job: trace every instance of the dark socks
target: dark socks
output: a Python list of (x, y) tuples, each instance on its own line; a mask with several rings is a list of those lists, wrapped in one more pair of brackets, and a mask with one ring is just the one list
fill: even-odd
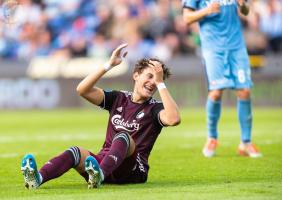
[(39, 171), (43, 178), (42, 183), (47, 182), (47, 181), (58, 177), (62, 175), (70, 169), (78, 164), (79, 164), (80, 159), (80, 155), (79, 148), (77, 147), (72, 147), (63, 153), (58, 156), (53, 158), (46, 163), (45, 164)]
[(129, 139), (126, 133), (123, 133), (116, 135), (115, 138), (114, 137), (111, 147), (109, 151), (100, 164), (100, 166), (104, 174), (104, 176), (105, 178), (111, 174), (115, 169), (117, 169), (124, 160), (126, 157), (129, 146)]

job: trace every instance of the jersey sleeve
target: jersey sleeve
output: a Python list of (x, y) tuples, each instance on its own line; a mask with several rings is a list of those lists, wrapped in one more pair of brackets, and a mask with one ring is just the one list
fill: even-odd
[(184, 8), (190, 8), (194, 10), (196, 10), (198, 7), (198, 0), (182, 0), (183, 9)]
[(111, 109), (113, 104), (118, 96), (119, 92), (117, 91), (110, 91), (104, 90), (104, 98), (102, 102), (99, 106), (104, 109), (110, 111)]
[(165, 125), (161, 122), (160, 115), (160, 111), (164, 109), (163, 104), (161, 103), (159, 103), (155, 105), (152, 109), (152, 116), (154, 124), (158, 125), (159, 126), (164, 127)]

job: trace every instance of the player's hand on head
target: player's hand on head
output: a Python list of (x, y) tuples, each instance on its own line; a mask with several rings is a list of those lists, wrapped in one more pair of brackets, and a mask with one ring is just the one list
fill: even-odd
[(149, 64), (151, 68), (152, 67), (154, 74), (154, 79), (156, 86), (159, 82), (160, 83), (164, 82), (163, 77), (164, 72), (163, 71), (162, 64), (160, 62), (151, 60), (150, 60)]
[(122, 61), (122, 59), (126, 57), (127, 53), (127, 51), (125, 51), (125, 48), (129, 45), (125, 43), (120, 45), (112, 52), (112, 54), (109, 61), (109, 65), (112, 67), (119, 65)]
[(220, 6), (219, 2), (212, 2), (207, 8), (207, 10), (209, 15), (212, 14), (220, 13)]

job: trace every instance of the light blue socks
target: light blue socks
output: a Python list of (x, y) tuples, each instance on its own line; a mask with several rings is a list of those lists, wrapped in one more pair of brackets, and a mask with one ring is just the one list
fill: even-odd
[[(238, 99), (237, 104), (237, 110), (241, 131), (241, 140), (245, 143), (247, 143), (251, 142), (252, 121), (252, 111), (251, 100), (246, 100)], [(214, 101), (209, 98), (207, 100), (206, 107), (207, 119), (208, 137), (217, 139), (218, 135), (217, 126), (221, 111), (221, 101)]]
[(251, 142), (252, 121), (252, 111), (251, 100), (246, 100), (238, 99), (237, 102), (237, 109), (238, 117), (240, 125), (241, 131), (241, 139), (243, 143), (247, 143)]
[(217, 139), (218, 135), (217, 128), (218, 121), (220, 117), (221, 109), (221, 101), (214, 101), (209, 98), (207, 100), (206, 107), (207, 119), (208, 137), (211, 138)]

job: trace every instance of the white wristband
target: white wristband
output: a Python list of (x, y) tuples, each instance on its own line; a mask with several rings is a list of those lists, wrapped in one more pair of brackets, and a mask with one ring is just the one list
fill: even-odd
[(107, 71), (111, 69), (111, 66), (109, 62), (106, 62), (103, 67), (104, 67), (105, 71)]
[(166, 87), (165, 83), (161, 82), (163, 83), (159, 83), (157, 86), (158, 90), (165, 89)]

